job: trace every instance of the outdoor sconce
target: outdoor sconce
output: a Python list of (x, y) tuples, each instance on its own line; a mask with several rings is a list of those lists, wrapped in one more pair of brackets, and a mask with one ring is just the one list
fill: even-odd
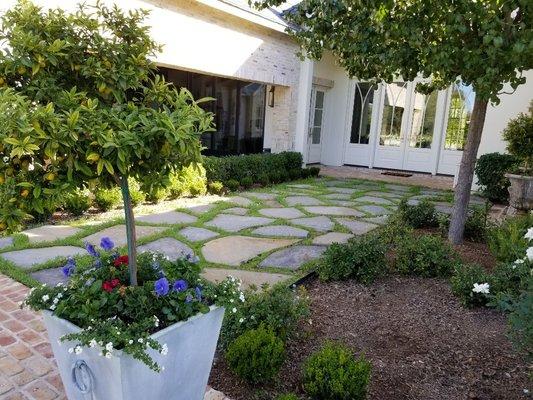
[(271, 86), (271, 87), (269, 91), (268, 105), (273, 108), (275, 105), (275, 86)]

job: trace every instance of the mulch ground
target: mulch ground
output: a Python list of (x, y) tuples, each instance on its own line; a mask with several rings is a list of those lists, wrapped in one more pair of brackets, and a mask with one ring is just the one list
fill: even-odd
[(303, 396), (301, 381), (301, 364), (327, 340), (339, 341), (351, 347), (356, 355), (362, 351), (373, 365), (369, 399), (384, 400), (416, 399), (423, 400), (454, 400), (463, 399), (496, 400), (530, 399), (524, 389), (532, 390), (532, 382), (527, 379), (533, 368), (514, 351), (506, 335), (506, 315), (489, 309), (468, 310), (462, 307), (452, 293), (445, 279), (408, 278), (391, 276), (365, 287), (352, 281), (331, 283), (311, 282), (308, 286), (311, 303), (311, 318), (302, 325), (300, 337), (287, 344), (287, 359), (277, 381), (262, 387), (247, 385), (230, 372), (220, 356), (211, 373), (211, 384), (234, 400), (274, 399), (280, 393), (295, 392)]

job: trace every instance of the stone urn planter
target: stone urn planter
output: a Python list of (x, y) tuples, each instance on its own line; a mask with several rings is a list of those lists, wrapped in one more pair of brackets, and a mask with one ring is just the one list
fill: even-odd
[(510, 187), (508, 189), (510, 195), (509, 202), (510, 205), (513, 209), (523, 211), (528, 211), (533, 209), (533, 176), (512, 174), (507, 174), (505, 175), (511, 183)]
[(224, 315), (224, 308), (212, 306), (207, 314), (199, 314), (154, 333), (151, 337), (168, 345), (168, 354), (164, 356), (153, 350), (148, 353), (164, 370), (158, 374), (141, 362), (122, 352), (117, 350), (111, 358), (102, 357), (97, 348), (82, 347), (82, 353), (68, 352), (73, 344), (68, 342), (60, 342), (59, 339), (66, 334), (79, 332), (80, 328), (66, 320), (58, 318), (49, 311), (43, 310), (44, 320), (66, 393), (69, 400), (203, 400)]

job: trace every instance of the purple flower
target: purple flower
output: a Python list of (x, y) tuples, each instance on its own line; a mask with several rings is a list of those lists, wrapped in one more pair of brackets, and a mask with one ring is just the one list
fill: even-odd
[(99, 257), (99, 255), (97, 251), (95, 249), (94, 245), (90, 244), (91, 243), (86, 243), (85, 246), (86, 250), (91, 256), (95, 257)]
[(202, 292), (201, 288), (197, 286), (195, 289), (195, 293), (198, 300), (201, 300), (202, 298)]
[(174, 290), (178, 292), (181, 292), (186, 290), (188, 286), (186, 281), (184, 280), (178, 280), (174, 283), (173, 288)]
[(64, 267), (63, 265), (62, 271), (65, 277), (69, 277), (74, 273), (76, 264), (75, 265), (75, 261), (73, 258), (69, 257), (67, 260), (67, 262)]
[(189, 293), (186, 297), (185, 302), (188, 303), (192, 302), (193, 298)]
[(157, 295), (160, 296), (164, 296), (168, 294), (169, 290), (169, 283), (167, 279), (163, 277), (154, 282), (154, 289)]
[(93, 267), (98, 268), (100, 268), (102, 265), (102, 263), (100, 259), (96, 259), (93, 263)]
[(108, 237), (104, 237), (101, 239), (100, 246), (106, 251), (110, 251), (114, 246), (114, 242)]

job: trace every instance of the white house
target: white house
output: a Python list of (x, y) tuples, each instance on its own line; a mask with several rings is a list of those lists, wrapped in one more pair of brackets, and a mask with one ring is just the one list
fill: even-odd
[[(152, 11), (148, 20), (153, 38), (165, 47), (156, 61), (164, 75), (178, 86), (188, 87), (196, 97), (210, 96), (217, 99), (209, 105), (216, 115), (217, 131), (202, 138), (208, 154), (223, 155), (270, 151), (296, 150), (302, 153), (306, 162), (336, 166), (349, 165), (424, 172), (434, 174), (454, 175), (458, 169), (464, 137), (475, 94), (470, 87), (455, 84), (447, 90), (425, 95), (415, 92), (416, 82), (398, 82), (371, 87), (368, 83), (349, 79), (344, 70), (337, 66), (333, 57), (327, 54), (318, 62), (307, 60), (301, 61), (295, 56), (298, 48), (285, 32), (286, 24), (278, 10), (257, 11), (249, 8), (245, 0), (103, 0), (108, 4), (116, 4), (123, 9), (142, 8)], [(479, 154), (506, 150), (500, 134), (510, 118), (527, 109), (533, 93), (533, 70), (526, 74), (527, 82), (512, 95), (502, 95), (500, 105), (489, 108)], [(77, 0), (33, 0), (37, 5), (75, 9)], [(14, 4), (16, 0), (1, 0), (0, 12)]]

